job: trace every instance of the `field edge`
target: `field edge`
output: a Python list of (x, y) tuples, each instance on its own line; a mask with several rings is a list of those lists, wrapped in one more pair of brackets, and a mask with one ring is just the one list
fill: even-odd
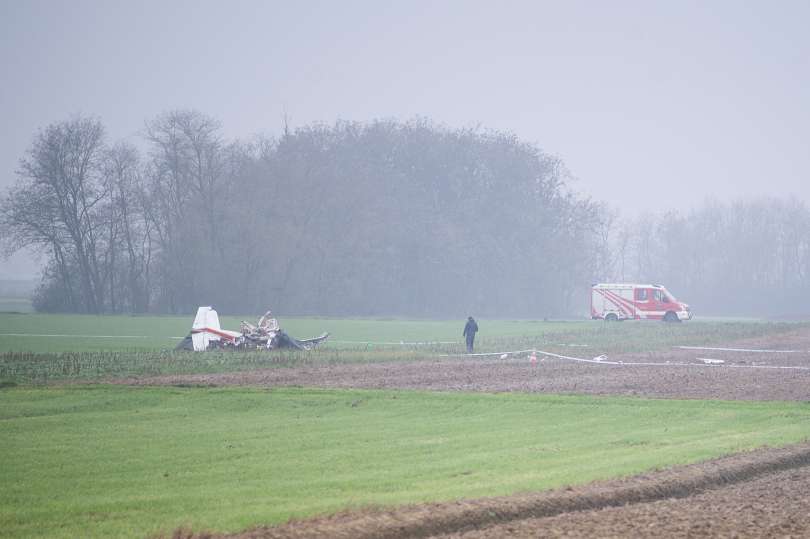
[(775, 473), (810, 465), (810, 438), (802, 442), (777, 448), (767, 446), (687, 465), (677, 466), (625, 478), (597, 481), (581, 486), (569, 486), (541, 492), (502, 497), (483, 498), (451, 502), (407, 505), (392, 509), (373, 509), (341, 512), (331, 515), (291, 521), (277, 526), (259, 526), (235, 533), (197, 532), (184, 528), (176, 529), (169, 535), (155, 535), (154, 539), (259, 539), (349, 537), (360, 539), (386, 538), (401, 539), (447, 534), (527, 519), (551, 517), (571, 512), (653, 502), (669, 498), (683, 498)]

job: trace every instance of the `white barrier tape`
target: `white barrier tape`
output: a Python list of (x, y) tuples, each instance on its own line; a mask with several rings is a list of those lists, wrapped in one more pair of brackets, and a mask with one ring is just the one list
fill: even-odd
[(620, 365), (625, 363), (600, 359), (590, 359), (578, 358), (556, 354), (550, 352), (546, 352), (541, 350), (536, 350), (536, 353), (539, 354), (573, 361), (578, 362), (592, 363), (599, 364), (605, 364)]
[[(42, 334), (20, 333), (0, 333), (0, 337), (6, 336), (17, 337), (39, 337), (62, 338), (145, 338), (162, 339), (163, 337), (148, 335), (97, 335), (75, 334)], [(334, 340), (330, 339), (329, 342), (343, 344), (361, 344), (384, 345), (417, 346), (464, 344), (459, 341), (398, 341), (400, 342), (373, 341)], [(497, 352), (482, 354), (448, 354), (453, 356), (462, 355), (495, 355), (524, 353), (531, 352), (531, 350), (524, 350), (512, 352)], [(568, 347), (590, 347), (590, 344), (568, 344), (560, 343), (553, 346)], [(186, 337), (171, 336), (166, 338), (174, 340), (181, 340)]]
[(363, 344), (386, 345), (417, 345), (426, 346), (440, 344), (461, 344), (457, 341), (430, 341), (408, 342), (403, 341), (395, 342), (360, 341), (336, 340), (330, 340), (331, 343), (350, 344)]
[[(542, 353), (536, 349), (526, 349), (528, 350), (506, 351), (486, 353), (467, 353), (445, 354), (441, 354), (434, 357), (469, 357), (492, 356), (501, 356), (505, 355), (508, 356), (533, 352)], [(556, 344), (554, 346), (584, 347), (588, 347), (591, 345), (583, 344)]]
[(472, 357), (489, 356), (516, 355), (514, 354), (530, 353), (536, 350), (530, 349), (526, 350), (503, 352), (479, 353), (468, 353), (446, 354), (441, 354), (434, 357)]
[(810, 371), (810, 367), (802, 366), (783, 366), (761, 365), (744, 365), (722, 364), (708, 364), (677, 362), (668, 362), (664, 363), (656, 362), (630, 362), (575, 358), (538, 350), (535, 353), (568, 360), (596, 364), (627, 366), (648, 366), (667, 367), (671, 366), (680, 367), (728, 368), (738, 368), (742, 369), (746, 368), (755, 369), (772, 369), (795, 370)]
[(725, 360), (713, 358), (705, 358), (697, 357), (696, 360), (704, 362), (706, 364), (724, 364)]
[(677, 348), (687, 350), (701, 350), (722, 351), (745, 352), (768, 353), (801, 353), (804, 351), (798, 350), (783, 350), (761, 349), (726, 348), (712, 347), (684, 346), (674, 346)]
[(729, 364), (727, 365), (716, 365), (720, 367), (737, 368), (767, 369), (774, 369), (797, 370), (810, 371), (810, 367), (798, 366), (786, 366), (764, 365), (739, 365)]
[(634, 362), (614, 361), (606, 359), (594, 359), (578, 358), (535, 349), (515, 351), (486, 353), (464, 354), (442, 354), (435, 357), (470, 357), (514, 355), (534, 352), (541, 355), (577, 362), (605, 365), (626, 366), (661, 367), (688, 367), (721, 368), (725, 367), (738, 368), (763, 369), (772, 369), (793, 370), (810, 371), (810, 367), (798, 366), (745, 365), (720, 364), (716, 363), (656, 362)]
[[(160, 337), (141, 335), (88, 335), (66, 334), (39, 334), (17, 333), (0, 333), (0, 337), (4, 336), (27, 337), (57, 337), (64, 338), (62, 337), (77, 338), (147, 338), (160, 339)], [(178, 337), (166, 337), (173, 339)]]
[[(331, 340), (328, 342), (344, 344), (365, 344), (388, 345), (422, 345), (424, 346), (440, 344), (464, 344), (459, 341), (430, 341), (408, 342), (404, 341), (396, 342), (360, 341), (340, 340)], [(567, 347), (589, 347), (592, 345), (586, 344), (577, 344), (555, 343), (552, 346)], [(491, 355), (507, 353), (510, 354), (528, 352), (532, 350), (525, 350), (525, 351), (489, 353), (485, 354), (455, 354), (458, 355)]]
[[(6, 336), (21, 337), (36, 337), (77, 338), (143, 338), (162, 339), (163, 337), (144, 335), (94, 335), (72, 334), (41, 334), (19, 333), (0, 333), (0, 337)], [(401, 342), (385, 342), (363, 341), (345, 341), (329, 340), (334, 343), (355, 344), (395, 345), (419, 345), (424, 346), (440, 344), (459, 344), (459, 341), (445, 341)], [(177, 337), (173, 336), (165, 338), (176, 340), (181, 340), (186, 337)]]
[[(810, 371), (810, 367), (802, 366), (744, 365), (709, 363), (661, 362), (634, 362), (612, 361), (605, 359), (589, 359), (572, 357), (534, 349), (516, 351), (481, 353), (440, 354), (434, 357), (465, 357), (510, 356), (534, 352), (543, 355), (571, 361), (595, 364), (624, 366), (693, 367), (754, 369), (795, 370)], [(139, 335), (85, 335), (51, 334), (0, 333), (0, 336), (31, 337), (64, 337), (87, 338), (159, 338), (159, 337)], [(676, 348), (690, 350), (704, 350), (750, 352), (775, 353), (802, 353), (796, 350), (742, 349), (732, 348), (694, 347), (688, 346), (676, 346)], [(411, 342), (403, 342), (339, 341), (331, 341), (338, 343), (369, 344), (404, 345), (459, 344), (455, 341)], [(587, 347), (590, 345), (565, 345), (559, 344), (556, 346), (576, 346)], [(184, 337), (166, 337), (170, 339), (181, 339)], [(706, 358), (695, 358), (700, 361)]]

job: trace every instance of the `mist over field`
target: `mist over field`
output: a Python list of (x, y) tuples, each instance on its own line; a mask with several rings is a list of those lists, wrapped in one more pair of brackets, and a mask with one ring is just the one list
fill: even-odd
[(810, 2), (547, 0), (341, 0), (0, 0), (0, 536), (27, 537), (527, 537), (810, 537), (810, 106)]
[(203, 303), (231, 313), (281, 312), (294, 315), (539, 318), (587, 316), (590, 284), (611, 281), (661, 283), (699, 314), (803, 318), (810, 299), (810, 159), (806, 151), (810, 122), (805, 104), (810, 43), (801, 23), (809, 14), (807, 4), (651, 6), (627, 1), (608, 8), (587, 4), (512, 3), (502, 7), (477, 2), (380, 6), (370, 2), (289, 5), (247, 2), (234, 5), (216, 2), (128, 5), (33, 2), (2, 5), (0, 53), (9, 81), (0, 91), (4, 124), (0, 141), (0, 244), (9, 258), (0, 262), (0, 276), (13, 299), (37, 282), (32, 305), (43, 312), (114, 313), (190, 313)]

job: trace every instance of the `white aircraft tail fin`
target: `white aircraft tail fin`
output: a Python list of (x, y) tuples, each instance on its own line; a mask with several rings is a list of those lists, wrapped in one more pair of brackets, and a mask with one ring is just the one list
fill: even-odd
[(191, 329), (202, 329), (206, 328), (210, 329), (221, 330), (217, 313), (211, 306), (205, 307), (199, 307)]
[(220, 325), (217, 312), (211, 306), (200, 306), (198, 310), (192, 326), (192, 340), (194, 351), (205, 351), (208, 347), (210, 341), (220, 341), (220, 336), (205, 330), (212, 330), (221, 331)]

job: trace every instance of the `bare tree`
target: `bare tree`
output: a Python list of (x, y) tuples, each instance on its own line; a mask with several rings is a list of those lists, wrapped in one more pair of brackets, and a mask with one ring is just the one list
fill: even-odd
[[(116, 312), (124, 310), (137, 313), (147, 312), (150, 300), (150, 285), (149, 281), (152, 246), (151, 229), (144, 205), (145, 192), (142, 183), (140, 159), (136, 147), (119, 142), (107, 151), (104, 158), (104, 179), (109, 196), (106, 204), (108, 221), (106, 242), (107, 276), (111, 311)], [(125, 299), (117, 299), (120, 288), (125, 291)]]
[(26, 161), (19, 189), (10, 193), (0, 207), (7, 247), (36, 246), (50, 253), (47, 277), (48, 308), (121, 312), (187, 312), (202, 304), (214, 303), (230, 310), (255, 311), (269, 305), (284, 312), (342, 315), (348, 314), (450, 316), (474, 312), (485, 315), (552, 316), (577, 310), (592, 278), (610, 272), (614, 260), (607, 246), (615, 219), (603, 206), (566, 189), (569, 175), (561, 160), (507, 133), (468, 129), (452, 130), (421, 118), (408, 122), (385, 121), (285, 128), (282, 139), (227, 143), (221, 138), (219, 122), (195, 111), (170, 111), (147, 123), (148, 159), (141, 160), (134, 148), (124, 143), (105, 148), (99, 123), (59, 124), (43, 133)]
[[(99, 120), (79, 117), (72, 120), (48, 126), (36, 136), (26, 156), (20, 161), (19, 182), (3, 205), (3, 223), (6, 229), (4, 233), (17, 246), (47, 246), (52, 252), (55, 263), (53, 267), (72, 294), (71, 304), (91, 313), (102, 312), (105, 294), (97, 249), (100, 231), (99, 207), (107, 193), (101, 180), (100, 165), (104, 150), (104, 130)], [(75, 294), (70, 273), (76, 271), (80, 294)]]
[(218, 132), (220, 127), (217, 121), (193, 110), (180, 110), (165, 113), (147, 124), (146, 136), (151, 143), (151, 165), (148, 169), (151, 223), (159, 245), (159, 252), (163, 267), (160, 296), (166, 300), (170, 311), (186, 311), (205, 296), (218, 298), (217, 275), (214, 271), (216, 261), (224, 257), (219, 233), (222, 178), (222, 144)]

